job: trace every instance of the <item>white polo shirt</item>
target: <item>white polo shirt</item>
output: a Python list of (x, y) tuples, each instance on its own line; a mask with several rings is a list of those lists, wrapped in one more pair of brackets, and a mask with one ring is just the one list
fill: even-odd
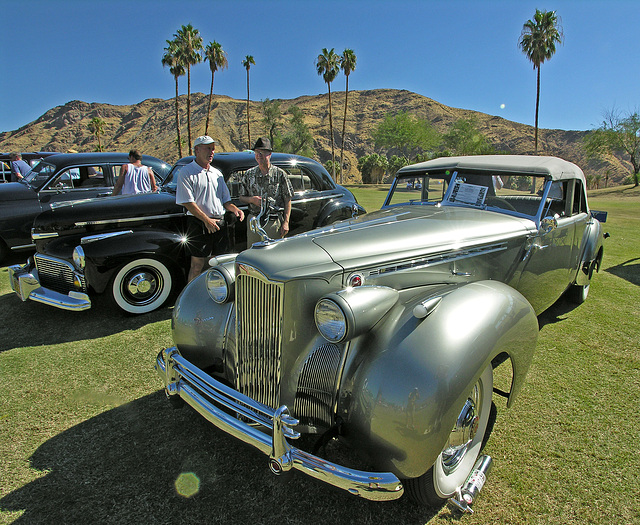
[(210, 218), (220, 218), (225, 214), (224, 204), (231, 200), (230, 194), (221, 172), (211, 165), (208, 169), (203, 168), (194, 160), (179, 171), (177, 178), (177, 184), (176, 203), (181, 205), (185, 203), (193, 202)]

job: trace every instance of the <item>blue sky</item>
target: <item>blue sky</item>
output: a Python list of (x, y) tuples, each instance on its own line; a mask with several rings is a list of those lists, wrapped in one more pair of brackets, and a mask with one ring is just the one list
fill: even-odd
[[(492, 0), (367, 0), (260, 0), (139, 0), (0, 0), (3, 18), (0, 58), (4, 70), (0, 83), (0, 131), (14, 130), (32, 121), (51, 108), (73, 100), (130, 105), (148, 98), (173, 98), (174, 79), (161, 64), (162, 49), (180, 26), (189, 23), (199, 30), (205, 43), (217, 40), (228, 54), (229, 69), (216, 73), (214, 93), (241, 99), (246, 98), (246, 72), (241, 63), (245, 55), (253, 55), (256, 63), (250, 70), (251, 100), (286, 98), (326, 93), (326, 86), (315, 70), (314, 61), (322, 48), (354, 49), (358, 64), (349, 81), (350, 90), (390, 88), (411, 90), (449, 106), (478, 111), (533, 125), (535, 104), (535, 72), (517, 45), (523, 23), (534, 15), (535, 9), (556, 10), (562, 21), (565, 42), (550, 61), (543, 64), (541, 80), (540, 127), (582, 131), (599, 125), (606, 110), (635, 111), (640, 107), (640, 39), (638, 35), (640, 4), (637, 0)], [(210, 82), (209, 64), (203, 62), (192, 70), (192, 92), (208, 93)], [(344, 91), (344, 76), (339, 74), (331, 91)], [(180, 93), (186, 93), (186, 76), (181, 80)]]

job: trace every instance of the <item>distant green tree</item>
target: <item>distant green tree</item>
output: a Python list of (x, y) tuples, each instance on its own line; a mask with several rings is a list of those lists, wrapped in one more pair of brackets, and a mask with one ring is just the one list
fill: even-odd
[(332, 160), (328, 160), (324, 165), (325, 169), (330, 173), (334, 173), (338, 176), (340, 180), (342, 180), (341, 173), (341, 168), (339, 163), (337, 162), (334, 163)]
[(391, 174), (395, 174), (401, 168), (410, 164), (410, 161), (406, 157), (393, 155), (392, 157), (388, 159), (388, 169)]
[[(332, 121), (331, 84), (335, 79), (339, 71), (339, 58), (332, 47), (330, 51), (323, 47), (321, 54), (319, 54), (316, 60), (316, 68), (318, 75), (322, 76), (328, 88), (329, 120), (331, 145), (333, 166), (335, 166), (335, 162), (334, 141)], [(335, 172), (332, 173), (333, 178), (335, 181)]]
[(483, 155), (495, 153), (495, 150), (484, 135), (479, 131), (477, 119), (472, 117), (465, 119), (460, 119), (456, 121), (448, 132), (443, 135), (443, 145), (454, 155)]
[(289, 107), (287, 112), (291, 115), (289, 119), (289, 131), (282, 137), (282, 151), (284, 152), (297, 154), (309, 157), (314, 156), (313, 143), (313, 137), (304, 121), (304, 115), (301, 109), (294, 105)]
[(168, 44), (162, 58), (162, 66), (169, 67), (170, 73), (174, 76), (175, 82), (175, 121), (177, 136), (176, 143), (178, 146), (179, 158), (183, 158), (182, 149), (182, 140), (180, 132), (179, 107), (179, 89), (178, 80), (180, 76), (184, 76), (185, 70), (178, 56), (178, 43), (174, 40), (166, 40), (167, 44)]
[(631, 177), (635, 186), (639, 186), (640, 168), (640, 116), (638, 112), (622, 114), (614, 108), (606, 112), (602, 125), (588, 134), (584, 140), (585, 148), (589, 157), (603, 159), (615, 155), (620, 155), (627, 157), (632, 167)]
[(223, 49), (220, 43), (219, 43), (214, 40), (207, 45), (204, 51), (204, 59), (209, 62), (211, 74), (211, 82), (205, 130), (205, 135), (208, 135), (208, 129), (212, 102), (214, 82), (214, 75), (216, 71), (226, 69), (228, 65), (227, 53)]
[(242, 65), (245, 67), (247, 75), (247, 125), (249, 149), (252, 147), (250, 132), (250, 116), (249, 112), (250, 100), (250, 91), (249, 76), (249, 72), (251, 65), (255, 65), (254, 57), (250, 55), (246, 55), (244, 60), (242, 61)]
[(102, 118), (98, 117), (93, 117), (90, 122), (88, 126), (90, 131), (96, 138), (98, 142), (98, 146), (96, 151), (102, 152), (103, 150), (101, 143), (101, 135), (103, 134), (106, 123)]
[(533, 69), (537, 71), (537, 84), (535, 118), (534, 145), (535, 154), (537, 154), (538, 148), (538, 123), (540, 92), (540, 69), (541, 65), (545, 60), (549, 60), (556, 53), (556, 44), (562, 43), (563, 39), (562, 28), (558, 17), (555, 11), (541, 11), (537, 9), (532, 20), (528, 20), (524, 25), (518, 45), (522, 51), (533, 65)]
[(381, 183), (389, 166), (387, 158), (383, 155), (372, 153), (374, 154), (364, 156), (358, 159), (358, 169), (361, 174), (363, 183), (374, 183), (378, 184)]
[(277, 129), (282, 115), (281, 109), (280, 108), (282, 102), (268, 99), (262, 100), (262, 107), (263, 117), (262, 121), (265, 126), (266, 132), (268, 135), (275, 150), (276, 139), (278, 135)]
[(348, 101), (349, 85), (349, 77), (351, 72), (355, 70), (356, 66), (357, 57), (352, 49), (345, 49), (339, 59), (340, 67), (344, 74), (346, 79), (345, 96), (344, 112), (342, 132), (341, 143), (340, 166), (340, 182), (343, 182), (342, 177), (344, 162), (344, 149)]
[(405, 111), (394, 115), (387, 115), (374, 132), (373, 137), (376, 149), (381, 150), (396, 150), (409, 160), (413, 159), (418, 154), (437, 150), (441, 142), (441, 135), (426, 121), (417, 119)]
[(180, 62), (187, 71), (187, 80), (188, 84), (187, 93), (187, 112), (188, 140), (189, 144), (188, 149), (190, 156), (192, 152), (191, 115), (191, 100), (190, 96), (191, 90), (190, 74), (191, 66), (198, 64), (202, 61), (203, 40), (198, 31), (190, 24), (182, 26), (173, 36), (177, 46), (177, 55)]

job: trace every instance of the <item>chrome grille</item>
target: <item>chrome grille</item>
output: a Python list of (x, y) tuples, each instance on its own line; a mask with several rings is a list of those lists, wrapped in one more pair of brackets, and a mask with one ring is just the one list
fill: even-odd
[(331, 344), (326, 344), (314, 350), (306, 360), (299, 378), (294, 407), (294, 415), (304, 423), (311, 424), (324, 424), (328, 426), (332, 424), (333, 405), (338, 371), (341, 360), (341, 347)]
[[(86, 292), (86, 284), (84, 276), (75, 272), (73, 267), (69, 262), (36, 253), (34, 257), (40, 283), (44, 287), (65, 294), (71, 291), (77, 291)], [(80, 279), (82, 287), (79, 291), (74, 285), (74, 272)]]
[(256, 269), (246, 265), (238, 265), (236, 273), (236, 284), (237, 352), (236, 386), (239, 391), (253, 399), (272, 408), (278, 408), (281, 376), (281, 363), (283, 296), (283, 284), (270, 281)]

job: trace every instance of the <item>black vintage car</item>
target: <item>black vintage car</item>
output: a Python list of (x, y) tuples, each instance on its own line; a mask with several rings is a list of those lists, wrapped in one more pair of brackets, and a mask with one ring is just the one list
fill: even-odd
[[(48, 156), (37, 164), (20, 182), (0, 184), (0, 261), (7, 257), (8, 252), (34, 248), (31, 237), (31, 230), (34, 218), (40, 213), (61, 202), (98, 197), (110, 196), (121, 165), (130, 161), (127, 153), (76, 153), (72, 154), (60, 154)], [(164, 180), (171, 168), (170, 165), (154, 157), (143, 155), (142, 163), (152, 168), (159, 181)]]
[[(107, 293), (119, 308), (131, 314), (141, 314), (157, 309), (184, 283), (189, 264), (186, 252), (187, 236), (185, 209), (175, 203), (176, 182), (174, 176), (181, 167), (192, 161), (194, 157), (185, 157), (176, 163), (158, 193), (123, 196), (79, 202), (59, 203), (35, 218), (32, 236), (38, 250), (25, 266), (16, 265), (9, 268), (11, 286), (24, 302), (28, 299), (69, 310), (84, 310), (90, 308), (94, 294)], [(286, 171), (295, 191), (290, 219), (290, 236), (365, 212), (349, 190), (335, 184), (326, 170), (317, 161), (294, 155), (273, 153), (271, 162)], [(238, 202), (238, 176), (256, 164), (253, 152), (217, 153), (212, 162), (224, 175), (235, 203), (241, 208), (246, 207)], [(237, 253), (246, 248), (246, 223), (239, 222), (229, 227), (231, 250)]]
[[(11, 172), (10, 165), (12, 154), (10, 153), (0, 153), (0, 183), (11, 182)], [(44, 158), (52, 155), (59, 154), (59, 152), (48, 152), (40, 151), (38, 152), (24, 152), (20, 154), (23, 160), (32, 168), (40, 162)]]

